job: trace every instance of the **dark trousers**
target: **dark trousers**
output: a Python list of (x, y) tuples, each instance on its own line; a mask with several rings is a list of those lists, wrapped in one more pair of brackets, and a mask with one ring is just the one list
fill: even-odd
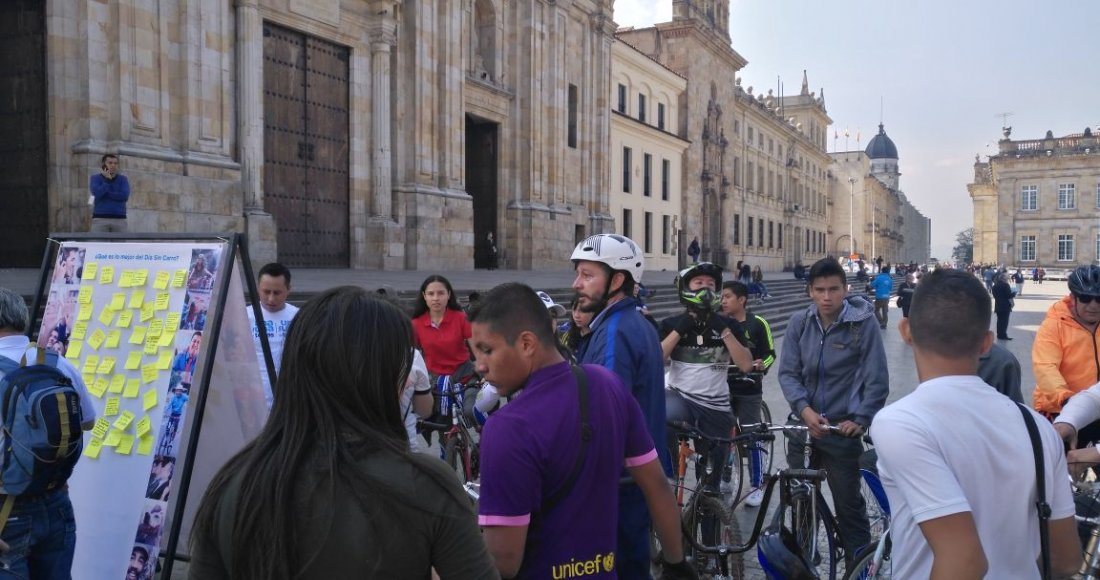
[[(702, 434), (712, 437), (729, 438), (734, 425), (734, 419), (731, 410), (721, 411), (708, 408), (692, 402), (677, 391), (665, 389), (666, 419), (671, 422), (683, 422), (694, 427)], [(696, 450), (706, 454), (707, 462), (710, 466), (724, 466), (728, 447), (720, 445), (711, 445), (703, 441), (694, 441)], [(679, 451), (678, 432), (670, 427), (667, 431), (667, 444), (674, 464), (676, 463)], [(717, 481), (711, 481), (710, 486), (717, 486)]]
[[(866, 515), (866, 507), (861, 491), (860, 459), (863, 454), (863, 447), (860, 438), (849, 438), (836, 435), (828, 435), (824, 438), (813, 440), (811, 462), (813, 469), (827, 469), (827, 481), (832, 493), (835, 513), (839, 529), (846, 551), (850, 555), (870, 542), (869, 524)], [(788, 465), (793, 466), (804, 466), (803, 443), (795, 436), (788, 441)]]
[(619, 513), (615, 567), (620, 578), (650, 579), (650, 555), (649, 551), (650, 517), (644, 495), (639, 487), (633, 483), (619, 485)]
[(1009, 309), (1004, 311), (996, 311), (997, 325), (997, 338), (1007, 338), (1007, 329), (1009, 324), (1009, 320), (1011, 312)]
[(69, 579), (76, 542), (76, 526), (67, 488), (31, 498), (20, 498), (16, 500), (1, 538), (12, 548), (0, 556), (0, 578), (27, 578), (37, 580), (56, 580)]

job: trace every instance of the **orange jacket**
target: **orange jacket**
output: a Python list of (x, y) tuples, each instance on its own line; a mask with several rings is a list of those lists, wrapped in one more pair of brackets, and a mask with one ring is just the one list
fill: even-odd
[(1032, 353), (1033, 371), (1037, 384), (1033, 394), (1033, 405), (1037, 411), (1052, 414), (1059, 413), (1065, 401), (1072, 395), (1100, 382), (1100, 335), (1095, 331), (1091, 333), (1074, 318), (1071, 312), (1072, 296), (1067, 296), (1050, 306), (1045, 319), (1040, 326), (1033, 345)]

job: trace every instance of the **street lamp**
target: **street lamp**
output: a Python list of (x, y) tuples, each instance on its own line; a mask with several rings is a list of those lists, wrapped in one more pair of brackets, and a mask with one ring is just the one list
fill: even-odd
[(848, 180), (850, 184), (850, 218), (849, 253), (849, 260), (854, 253), (854, 185), (856, 181), (855, 177), (850, 177)]

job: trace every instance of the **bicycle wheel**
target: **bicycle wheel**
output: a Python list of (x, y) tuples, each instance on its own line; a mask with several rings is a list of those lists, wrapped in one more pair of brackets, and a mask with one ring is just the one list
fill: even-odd
[[(775, 439), (762, 442), (759, 445), (763, 447), (764, 453), (763, 459), (762, 473), (766, 475), (771, 472), (774, 455)], [(769, 425), (773, 424), (770, 410), (766, 402), (761, 401), (761, 417), (763, 422)]]
[(455, 471), (458, 476), (460, 481), (464, 484), (472, 480), (471, 466), (469, 460), (469, 447), (465, 439), (461, 436), (453, 436), (448, 438), (444, 448), (444, 458), (448, 465)]
[[(691, 502), (684, 508), (683, 517), (685, 533), (691, 534), (697, 544), (708, 547), (723, 545), (737, 545), (741, 543), (739, 523), (717, 498), (699, 493), (695, 495)], [(728, 567), (728, 575), (723, 575), (721, 555), (703, 553), (695, 549), (690, 542), (685, 542), (685, 555), (693, 559), (701, 579), (740, 579), (744, 577), (744, 566), (742, 554), (729, 553), (724, 556), (725, 562)]]
[(745, 487), (744, 479), (747, 474), (748, 466), (744, 456), (745, 448), (740, 445), (729, 445), (727, 451), (726, 465), (722, 474), (721, 490), (724, 495), (730, 497), (728, 504), (732, 510), (741, 499), (741, 494)]
[[(809, 494), (815, 492), (805, 489), (797, 489), (793, 495), (790, 512), (792, 520), (791, 529), (802, 552), (813, 565), (818, 578), (836, 580), (839, 564), (843, 559), (839, 537), (833, 517), (823, 499), (819, 496), (817, 502), (811, 502)], [(811, 509), (815, 504), (817, 509)]]
[[(890, 517), (887, 506), (883, 505), (877, 492), (872, 489), (872, 485), (877, 486), (882, 498), (886, 497), (880, 481), (875, 473), (861, 469), (860, 485), (866, 508), (867, 517), (869, 524), (870, 536), (874, 542), (883, 535), (888, 527)], [(875, 482), (870, 485), (869, 480)]]
[(876, 561), (876, 552), (877, 542), (868, 547), (868, 549), (846, 574), (845, 580), (890, 580), (892, 577), (892, 566), (890, 558), (888, 541), (885, 550), (881, 558)]

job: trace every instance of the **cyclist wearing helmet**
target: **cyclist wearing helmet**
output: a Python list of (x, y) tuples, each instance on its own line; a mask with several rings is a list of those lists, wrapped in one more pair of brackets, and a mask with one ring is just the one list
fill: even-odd
[[(728, 437), (734, 424), (727, 381), (728, 370), (732, 359), (739, 369), (751, 369), (753, 365), (752, 353), (741, 342), (746, 335), (740, 323), (719, 313), (722, 268), (709, 262), (702, 262), (681, 271), (675, 282), (681, 303), (685, 306), (685, 313), (664, 319), (659, 325), (663, 357), (670, 360), (665, 396), (668, 420), (695, 425), (705, 436)], [(710, 454), (710, 466), (725, 465), (721, 448)], [(671, 454), (678, 445), (677, 433), (670, 432), (667, 439)]]
[[(672, 475), (669, 450), (658, 443), (665, 440), (664, 368), (656, 330), (637, 309), (638, 302), (633, 296), (634, 286), (642, 281), (644, 259), (641, 249), (629, 238), (614, 234), (597, 234), (586, 239), (576, 246), (571, 258), (576, 274), (572, 287), (577, 293), (577, 304), (580, 310), (596, 315), (589, 326), (590, 334), (579, 346), (576, 352), (577, 363), (602, 365), (618, 375), (640, 405), (650, 435), (655, 443), (665, 474)], [(626, 483), (620, 486), (619, 501), (618, 544), (615, 560), (619, 578), (650, 578), (649, 541), (650, 519), (644, 496), (636, 483)]]

